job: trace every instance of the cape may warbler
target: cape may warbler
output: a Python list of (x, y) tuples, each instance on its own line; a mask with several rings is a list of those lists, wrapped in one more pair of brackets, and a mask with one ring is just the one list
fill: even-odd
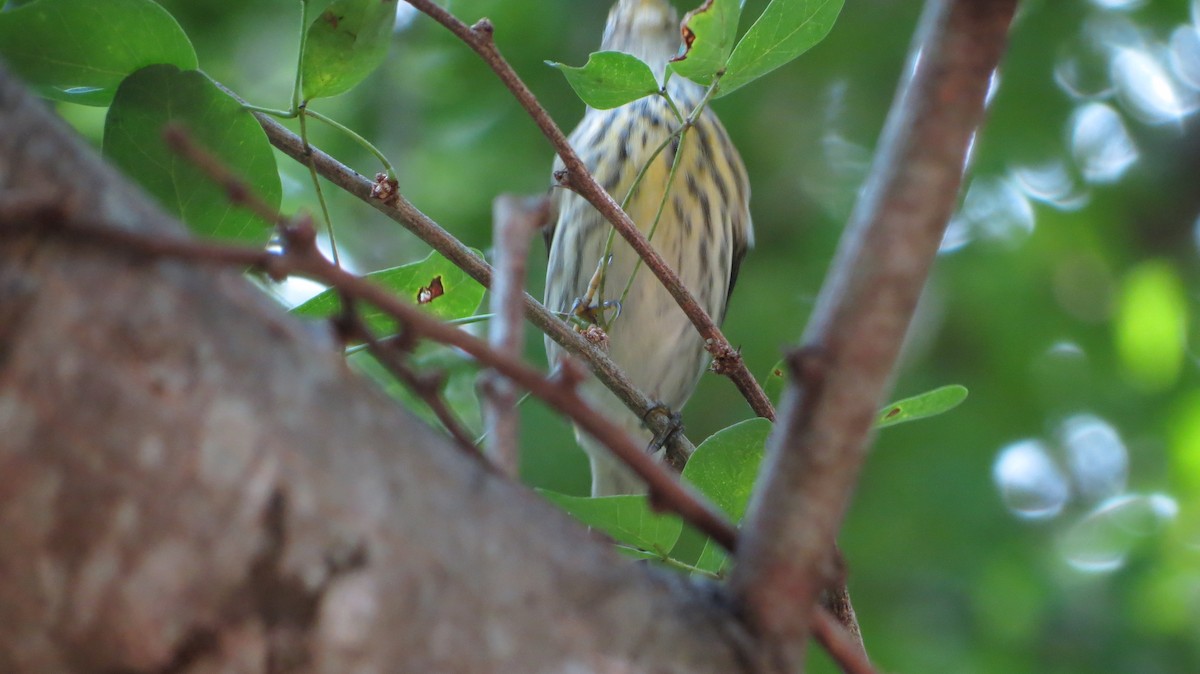
[[(754, 241), (748, 205), (749, 186), (744, 165), (715, 113), (705, 108), (681, 142), (673, 136), (704, 97), (705, 88), (676, 75), (669, 80), (667, 91), (679, 115), (662, 96), (650, 96), (612, 110), (589, 109), (569, 140), (596, 179), (625, 210), (715, 321), (722, 321), (742, 258)], [(608, 353), (640, 390), (674, 410), (680, 409), (692, 393), (709, 360), (702, 339), (672, 297), (619, 235), (610, 236), (611, 226), (584, 199), (565, 189), (555, 189), (552, 201), (557, 214), (549, 255), (545, 304), (550, 310), (569, 314), (578, 326), (593, 322), (606, 332)], [(630, 53), (648, 64), (662, 83), (667, 62), (677, 54), (682, 40), (678, 16), (667, 0), (618, 0), (610, 13), (600, 49)], [(645, 486), (627, 469), (578, 430), (576, 434), (591, 460), (593, 495), (641, 492)], [(652, 436), (640, 420), (596, 381), (589, 381), (583, 391), (595, 407), (619, 422), (649, 446)], [(547, 338), (546, 347), (552, 364), (561, 356), (560, 348)], [(668, 178), (679, 153), (674, 179)]]

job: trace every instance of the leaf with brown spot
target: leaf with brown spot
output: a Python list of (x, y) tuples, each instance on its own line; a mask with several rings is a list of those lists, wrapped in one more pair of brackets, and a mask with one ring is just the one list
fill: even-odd
[(918, 395), (895, 402), (883, 408), (877, 418), (875, 426), (879, 428), (938, 415), (948, 411), (962, 403), (968, 395), (968, 390), (960, 385), (949, 385), (937, 388)]
[(785, 380), (785, 372), (782, 359), (771, 368), (770, 372), (763, 382), (763, 386), (764, 392), (773, 403), (778, 404), (780, 396), (784, 386)]
[[(415, 302), (424, 310), (444, 320), (455, 320), (473, 315), (483, 300), (484, 288), (458, 267), (436, 252), (431, 252), (426, 258), (403, 266), (373, 272), (367, 275), (367, 279), (386, 288), (406, 301)], [(292, 310), (294, 314), (311, 317), (323, 317), (336, 316), (341, 306), (337, 293), (330, 288)], [(394, 328), (394, 321), (375, 307), (363, 304), (360, 308), (363, 319), (375, 334), (386, 334)]]
[(398, 0), (335, 0), (314, 20), (310, 12), (311, 23), (307, 31), (301, 65), (303, 97), (307, 99), (335, 96), (353, 88), (378, 68), (386, 58), (394, 26)]

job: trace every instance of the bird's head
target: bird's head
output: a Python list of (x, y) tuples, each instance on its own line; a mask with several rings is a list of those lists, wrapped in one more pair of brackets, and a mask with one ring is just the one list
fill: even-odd
[(679, 18), (675, 9), (668, 0), (617, 0), (610, 12), (601, 46), (602, 50), (622, 51), (636, 56), (647, 63), (660, 74), (666, 63), (677, 54), (681, 41)]

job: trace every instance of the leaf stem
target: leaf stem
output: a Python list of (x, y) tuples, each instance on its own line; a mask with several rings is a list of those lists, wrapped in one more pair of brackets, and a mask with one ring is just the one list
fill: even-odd
[[(685, 150), (687, 131), (692, 128), (719, 87), (719, 82), (724, 73), (724, 68), (715, 74), (712, 81), (701, 100), (689, 114), (686, 120), (682, 122), (682, 126), (673, 135), (678, 135), (678, 148), (675, 154), (665, 188), (656, 213), (655, 218), (647, 237), (647, 241), (652, 241), (658, 226), (670, 192), (682, 155)], [(630, 290), (634, 280), (643, 263), (643, 258), (638, 257), (633, 270), (621, 295), (619, 302), (623, 304)], [(664, 96), (678, 117), (679, 113), (670, 97), (666, 95), (664, 90)]]
[[(310, 175), (322, 213), (323, 219), (330, 242), (332, 258), (335, 266), (341, 266), (339, 253), (333, 226), (327, 203), (320, 180), (310, 154), (305, 164), (309, 170)], [(310, 147), (307, 134), (307, 111), (305, 104), (301, 104), (298, 113), (301, 140), (306, 148)]]
[(657, 94), (664, 99), (674, 115), (678, 123), (683, 124), (685, 123), (685, 119), (674, 100), (669, 94), (664, 83), (664, 85)]
[[(394, 178), (396, 173), (391, 163), (384, 154), (364, 137), (346, 126), (329, 117), (308, 108), (305, 103), (303, 107), (306, 115), (327, 125), (345, 135), (372, 154), (382, 165), (390, 178)], [(282, 119), (293, 119), (300, 116), (299, 109), (292, 111), (276, 109), (253, 105), (248, 103), (242, 103), (242, 108), (252, 112), (258, 112)]]
[(308, 16), (308, 0), (301, 0), (301, 22), (296, 70), (293, 87), (291, 105), (291, 117), (295, 116), (300, 108), (302, 93), (302, 84), (303, 62), (306, 46), (308, 27), (309, 23)]
[(389, 178), (396, 178), (396, 173), (392, 165), (383, 153), (365, 138), (356, 132), (335, 120), (310, 109), (306, 113), (313, 118), (329, 126), (346, 135), (377, 158), (384, 168)]
[(282, 110), (253, 105), (248, 103), (242, 103), (242, 108), (248, 111), (266, 114), (277, 118), (286, 119), (292, 119), (298, 116), (297, 111)]

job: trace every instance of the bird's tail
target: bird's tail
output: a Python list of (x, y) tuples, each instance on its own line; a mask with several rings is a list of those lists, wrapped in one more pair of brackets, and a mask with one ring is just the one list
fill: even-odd
[[(577, 440), (588, 456), (592, 475), (592, 496), (606, 496), (626, 494), (643, 494), (648, 491), (645, 483), (605, 446), (577, 427), (575, 431)], [(624, 428), (638, 447), (645, 449), (651, 445), (654, 434), (608, 390), (593, 382), (588, 382), (596, 385), (584, 387), (585, 395), (596, 409)], [(664, 453), (660, 450), (654, 457), (660, 459)]]
[[(592, 497), (628, 494), (643, 494), (648, 491), (645, 482), (639, 477), (607, 448), (577, 428), (576, 437), (588, 456), (592, 475)], [(652, 439), (652, 434), (641, 428), (637, 428), (631, 433), (641, 447), (647, 447)]]

